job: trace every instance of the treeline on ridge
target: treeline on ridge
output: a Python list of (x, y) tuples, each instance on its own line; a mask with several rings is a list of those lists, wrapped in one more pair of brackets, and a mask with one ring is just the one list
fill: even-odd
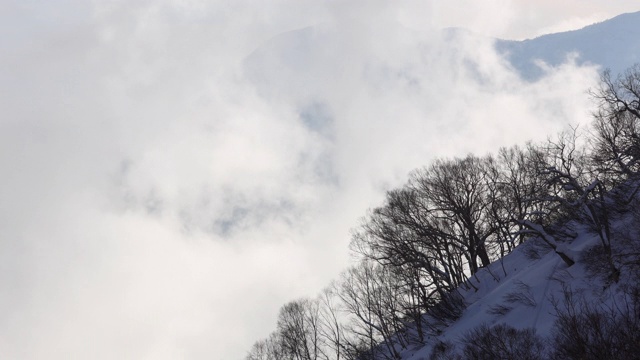
[[(436, 335), (465, 309), (465, 304), (457, 289), (474, 288), (474, 282), (470, 280), (478, 270), (503, 257), (520, 244), (534, 238), (556, 253), (568, 267), (577, 262), (562, 244), (576, 236), (567, 224), (578, 221), (599, 237), (602, 256), (600, 273), (610, 281), (617, 282), (622, 272), (640, 268), (640, 261), (628, 259), (629, 254), (621, 253), (610, 225), (617, 216), (639, 205), (636, 200), (640, 167), (640, 65), (636, 65), (617, 78), (604, 71), (599, 86), (590, 93), (597, 106), (591, 127), (581, 132), (574, 128), (544, 142), (501, 149), (497, 154), (438, 160), (411, 173), (405, 186), (387, 192), (384, 204), (370, 211), (352, 234), (351, 248), (359, 260), (316, 298), (292, 301), (281, 308), (276, 329), (268, 338), (255, 343), (246, 360), (336, 360), (399, 359), (403, 349), (424, 343), (428, 335)], [(496, 328), (477, 333), (474, 341), (498, 332), (509, 333), (510, 329)], [(564, 352), (562, 358), (591, 358), (576, 350), (576, 357)], [(558, 317), (569, 325), (572, 319)]]

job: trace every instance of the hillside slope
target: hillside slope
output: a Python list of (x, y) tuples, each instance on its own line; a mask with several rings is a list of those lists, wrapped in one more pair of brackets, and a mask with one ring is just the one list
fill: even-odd
[(640, 12), (623, 14), (603, 22), (591, 25), (579, 30), (546, 35), (523, 41), (515, 41), (497, 40), (496, 47), (526, 79), (535, 79), (541, 76), (544, 70), (537, 64), (540, 60), (553, 66), (563, 63), (571, 53), (577, 54), (576, 63), (581, 64), (595, 64), (605, 68), (610, 68), (613, 73), (619, 73), (635, 63), (640, 62), (640, 41), (629, 41), (640, 37)]
[[(604, 272), (593, 274), (594, 252), (598, 247), (600, 241), (597, 235), (578, 224), (571, 224), (576, 235), (574, 239), (564, 244), (569, 254), (577, 261), (570, 268), (548, 247), (543, 242), (533, 239), (519, 246), (510, 254), (478, 272), (471, 280), (473, 287), (460, 290), (467, 306), (460, 318), (442, 330), (441, 334), (429, 338), (424, 346), (404, 351), (402, 360), (418, 360), (431, 359), (434, 346), (444, 343), (458, 348), (454, 352), (461, 354), (462, 343), (471, 330), (482, 325), (494, 326), (502, 323), (516, 329), (532, 329), (546, 341), (553, 341), (554, 333), (554, 325), (558, 317), (558, 311), (566, 310), (566, 290), (570, 291), (577, 303), (585, 303), (613, 309), (622, 308), (628, 305), (624, 298), (625, 294), (623, 290), (631, 286), (637, 286), (637, 279), (631, 271), (623, 271), (620, 280), (616, 283), (607, 279)], [(627, 214), (615, 222), (612, 227), (614, 232), (618, 237), (637, 244), (636, 222), (632, 214)]]
[[(544, 83), (521, 81), (577, 68), (565, 65), (548, 72), (538, 59), (552, 66), (563, 64), (570, 52), (579, 52), (576, 62), (611, 66), (613, 77), (602, 76), (604, 85), (594, 99), (601, 110), (583, 139), (575, 128), (543, 143), (502, 149), (497, 156), (440, 159), (413, 172), (404, 186), (387, 192), (384, 204), (370, 211), (352, 237), (352, 249), (359, 261), (340, 275), (319, 297), (294, 300), (281, 307), (276, 328), (268, 337), (255, 343), (247, 360), (299, 359), (385, 359), (394, 360), (455, 359), (610, 359), (606, 357), (563, 356), (559, 323), (569, 313), (569, 320), (579, 324), (581, 317), (594, 315), (598, 326), (608, 326), (603, 336), (619, 336), (612, 327), (628, 317), (628, 308), (637, 313), (627, 328), (636, 347), (615, 358), (627, 360), (630, 353), (640, 354), (640, 290), (637, 279), (640, 274), (640, 199), (638, 195), (640, 170), (640, 116), (637, 112), (637, 85), (640, 67), (629, 68), (629, 77), (616, 79), (615, 73), (637, 61), (636, 45), (618, 38), (618, 34), (632, 40), (639, 31), (633, 26), (640, 14), (629, 14), (579, 30), (520, 42), (497, 42), (497, 47), (508, 56), (514, 67), (495, 55), (493, 41), (454, 28), (435, 36), (414, 52), (434, 61), (416, 64), (378, 62), (344, 63), (333, 55), (352, 44), (323, 41), (333, 29), (309, 28), (283, 34), (245, 58), (245, 74), (254, 81), (258, 92), (277, 84), (273, 99), (290, 96), (300, 104), (304, 125), (324, 136), (331, 133), (322, 124), (331, 124), (332, 104), (342, 104), (352, 96), (324, 92), (324, 82), (351, 76), (382, 80), (401, 79), (400, 88), (423, 102), (434, 101), (452, 83), (456, 100), (480, 111), (497, 95), (490, 91), (480, 107), (471, 106), (460, 93), (473, 86), (483, 89), (514, 83), (528, 87)], [(516, 338), (537, 342), (528, 348), (532, 356), (469, 356), (469, 338), (502, 330)], [(493, 73), (474, 61), (472, 47), (489, 44), (481, 50), (497, 67)], [(393, 93), (396, 89), (371, 80), (360, 94)], [(448, 63), (443, 76), (429, 82), (435, 64)], [(533, 121), (536, 125), (547, 117), (540, 111), (554, 106), (538, 105)], [(422, 66), (430, 71), (415, 79), (406, 74)], [(550, 88), (577, 83), (573, 78), (561, 78)], [(484, 122), (481, 128), (501, 129), (497, 133), (507, 138), (505, 128)], [(411, 45), (417, 37), (403, 29), (403, 37)], [(493, 83), (494, 74), (502, 74), (508, 82)], [(431, 117), (451, 122), (450, 112)], [(524, 234), (535, 235), (513, 250)], [(429, 58), (440, 47), (447, 56)], [(354, 109), (346, 107), (344, 119), (351, 119)], [(449, 54), (458, 40), (465, 46)], [(371, 51), (379, 57), (385, 60), (384, 52)], [(382, 116), (380, 124), (396, 117)], [(436, 127), (439, 138), (449, 138)], [(508, 112), (515, 114), (509, 97)], [(618, 61), (607, 63), (611, 55)], [(309, 103), (315, 110), (306, 112)]]

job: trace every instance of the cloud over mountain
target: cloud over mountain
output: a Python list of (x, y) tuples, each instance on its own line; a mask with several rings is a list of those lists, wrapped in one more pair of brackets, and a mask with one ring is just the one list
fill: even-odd
[(535, 82), (524, 81), (494, 49), (492, 42), (465, 35), (445, 36), (429, 21), (417, 29), (420, 8), (411, 2), (393, 7), (386, 2), (347, 2), (279, 1), (261, 4), (232, 1), (91, 2), (67, 0), (55, 5), (12, 2), (3, 5), (2, 27), (13, 35), (2, 42), (0, 116), (0, 168), (1, 288), (6, 289), (0, 297), (0, 349), (11, 358), (201, 358), (231, 359), (242, 355), (249, 344), (272, 327), (278, 306), (288, 298), (317, 291), (347, 263), (348, 231), (385, 190), (404, 181), (407, 172), (436, 156), (481, 152), (549, 134), (567, 124), (588, 119), (585, 91), (597, 78), (595, 69), (567, 62), (549, 69)]

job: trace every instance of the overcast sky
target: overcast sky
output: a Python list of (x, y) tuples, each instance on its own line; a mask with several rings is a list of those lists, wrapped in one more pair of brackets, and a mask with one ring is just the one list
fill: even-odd
[[(436, 157), (481, 153), (530, 139), (541, 139), (571, 123), (588, 122), (587, 90), (597, 78), (597, 69), (568, 64), (549, 70), (535, 84), (522, 81), (492, 49), (489, 37), (520, 39), (579, 27), (638, 9), (637, 1), (581, 0), (366, 1), (274, 0), (270, 1), (132, 0), (0, 0), (0, 253), (0, 357), (10, 359), (242, 359), (252, 343), (274, 329), (278, 308), (288, 300), (315, 294), (349, 264), (349, 232), (369, 208), (379, 205), (385, 190), (402, 184), (409, 172)], [(476, 38), (463, 34), (447, 38), (438, 29), (459, 25), (488, 38)]]

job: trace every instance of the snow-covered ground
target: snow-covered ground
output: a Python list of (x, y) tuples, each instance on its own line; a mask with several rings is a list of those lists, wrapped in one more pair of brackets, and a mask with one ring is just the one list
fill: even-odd
[[(590, 276), (586, 268), (585, 252), (598, 245), (600, 240), (597, 235), (581, 229), (573, 240), (562, 244), (577, 263), (569, 268), (553, 250), (540, 241), (531, 239), (500, 260), (481, 270), (471, 280), (473, 286), (460, 290), (467, 306), (460, 318), (442, 330), (440, 335), (428, 338), (424, 346), (406, 350), (402, 354), (402, 360), (419, 360), (428, 359), (435, 345), (441, 342), (448, 342), (458, 346), (469, 331), (483, 324), (490, 326), (504, 324), (517, 329), (533, 328), (540, 337), (547, 338), (551, 337), (557, 315), (556, 306), (560, 309), (564, 308), (564, 290), (569, 289), (580, 297), (581, 301), (607, 306), (613, 304), (623, 284), (637, 280), (622, 277), (620, 282), (608, 284), (598, 277)], [(628, 221), (632, 219), (628, 217), (615, 223), (613, 228), (619, 230), (628, 225)]]

